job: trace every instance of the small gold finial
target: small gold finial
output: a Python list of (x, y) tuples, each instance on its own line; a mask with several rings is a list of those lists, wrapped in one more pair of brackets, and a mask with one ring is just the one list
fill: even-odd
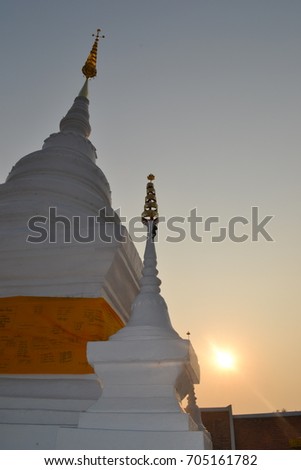
[(149, 180), (146, 186), (146, 194), (145, 201), (144, 210), (142, 214), (142, 220), (143, 224), (147, 225), (147, 224), (151, 219), (156, 225), (158, 222), (158, 207), (156, 199), (156, 194), (154, 186), (153, 181), (156, 177), (152, 174), (149, 174), (147, 178)]
[(95, 35), (95, 40), (91, 50), (85, 63), (83, 67), (82, 66), (82, 71), (85, 76), (87, 79), (92, 78), (94, 78), (97, 74), (96, 64), (97, 62), (97, 55), (98, 43), (100, 38), (105, 38), (105, 36), (104, 35), (100, 36), (101, 29), (97, 29), (97, 33), (92, 35), (94, 37)]

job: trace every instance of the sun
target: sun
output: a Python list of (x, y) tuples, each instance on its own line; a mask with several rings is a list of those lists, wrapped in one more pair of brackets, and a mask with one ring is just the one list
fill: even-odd
[(234, 355), (230, 352), (225, 350), (216, 350), (215, 353), (215, 361), (218, 366), (222, 369), (227, 370), (234, 369), (235, 365), (235, 359)]

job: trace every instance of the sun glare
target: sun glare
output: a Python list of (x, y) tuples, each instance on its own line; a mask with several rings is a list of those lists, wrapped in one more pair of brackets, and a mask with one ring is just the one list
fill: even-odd
[(235, 359), (233, 355), (233, 354), (228, 351), (222, 350), (216, 350), (215, 353), (215, 360), (217, 365), (222, 369), (233, 369), (235, 365)]

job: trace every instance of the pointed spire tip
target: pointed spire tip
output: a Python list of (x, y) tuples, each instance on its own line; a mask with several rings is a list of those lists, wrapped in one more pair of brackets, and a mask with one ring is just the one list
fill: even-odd
[(105, 38), (105, 36), (104, 35), (100, 35), (101, 29), (98, 28), (95, 36), (95, 34), (91, 35), (96, 37), (95, 38), (94, 43), (86, 61), (83, 67), (82, 66), (82, 71), (86, 78), (88, 79), (96, 77), (97, 73), (96, 62), (97, 64), (97, 59), (98, 43), (100, 38)]
[(148, 182), (146, 188), (146, 195), (145, 199), (144, 210), (141, 216), (142, 223), (148, 227), (148, 232), (152, 239), (154, 239), (156, 234), (157, 229), (157, 225), (159, 221), (158, 206), (156, 197), (156, 193), (153, 182), (155, 177), (152, 173), (147, 176)]

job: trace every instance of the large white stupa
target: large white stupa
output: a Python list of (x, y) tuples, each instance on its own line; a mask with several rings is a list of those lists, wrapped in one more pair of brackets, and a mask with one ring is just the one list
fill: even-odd
[[(125, 228), (112, 208), (110, 187), (104, 174), (96, 164), (96, 151), (89, 138), (91, 129), (89, 119), (88, 79), (96, 75), (97, 48), (100, 35), (98, 31), (91, 51), (83, 68), (86, 79), (85, 83), (70, 109), (60, 123), (60, 130), (46, 139), (43, 148), (20, 159), (12, 169), (5, 183), (0, 185), (0, 442), (0, 448), (55, 448), (56, 426), (77, 423), (79, 409), (84, 409), (99, 397), (100, 389), (97, 378), (86, 357), (87, 340), (104, 340), (124, 326), (129, 319), (131, 304), (138, 291), (142, 265), (139, 255)], [(80, 237), (92, 236), (94, 224), (94, 239), (81, 241)]]

